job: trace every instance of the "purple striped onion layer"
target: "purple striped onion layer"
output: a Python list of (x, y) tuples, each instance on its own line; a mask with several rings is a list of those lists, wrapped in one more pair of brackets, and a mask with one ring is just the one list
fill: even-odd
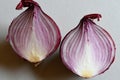
[(32, 0), (21, 0), (21, 2), (17, 5), (16, 9), (21, 9), (23, 7), (28, 7), (28, 9), (23, 12), (13, 20), (9, 28), (8, 33), (7, 39), (10, 43), (12, 47), (18, 55), (19, 55), (23, 58), (29, 61), (34, 63), (39, 62), (46, 58), (46, 57), (54, 52), (58, 47), (60, 43), (61, 39), (61, 35), (58, 27), (54, 21), (46, 14), (43, 12), (38, 4)]
[(68, 68), (73, 72), (78, 75), (84, 78), (90, 78), (97, 75), (102, 73), (106, 71), (110, 66), (113, 62), (115, 57), (115, 45), (113, 40), (107, 31), (106, 31), (101, 27), (97, 25), (93, 22), (93, 19), (96, 19), (97, 17), (98, 21), (101, 16), (100, 14), (91, 14), (83, 17), (78, 26), (70, 31), (64, 38), (62, 42), (60, 50), (61, 54), (61, 57), (63, 62), (66, 66)]

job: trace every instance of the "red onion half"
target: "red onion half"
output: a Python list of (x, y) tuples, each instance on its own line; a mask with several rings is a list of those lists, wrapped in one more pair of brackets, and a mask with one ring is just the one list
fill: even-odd
[(114, 42), (112, 38), (108, 32), (101, 27), (97, 25), (97, 24), (93, 22), (93, 19), (97, 19), (101, 18), (101, 15), (99, 14), (90, 14), (85, 16), (81, 19), (81, 20), (78, 26), (71, 30), (64, 38), (62, 42), (60, 50), (61, 56), (63, 62), (66, 66), (69, 69), (74, 73), (84, 78), (90, 78), (97, 75), (102, 73), (106, 71), (110, 66), (113, 62), (115, 57), (115, 52), (116, 50)]
[(38, 3), (32, 0), (21, 0), (21, 2), (17, 5), (16, 9), (22, 9), (22, 7), (28, 7), (28, 9), (23, 12), (13, 20), (9, 28), (8, 33), (7, 39), (10, 43), (12, 47), (18, 55), (19, 55), (23, 58), (29, 61), (34, 63), (42, 61), (44, 59), (55, 51), (58, 47), (60, 43), (61, 39), (61, 35), (59, 29), (57, 25), (48, 15), (44, 13), (38, 4)]

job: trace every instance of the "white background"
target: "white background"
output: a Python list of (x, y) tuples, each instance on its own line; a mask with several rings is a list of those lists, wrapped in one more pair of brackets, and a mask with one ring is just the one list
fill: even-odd
[[(90, 79), (88, 80), (119, 80), (120, 72), (120, 0), (34, 0), (38, 2), (44, 11), (46, 13), (53, 18), (58, 25), (61, 31), (62, 37), (64, 37), (66, 33), (75, 27), (79, 22), (82, 17), (87, 14), (94, 13), (99, 13), (102, 15), (102, 19), (98, 22), (95, 22), (98, 24), (109, 32), (113, 38), (115, 42), (117, 50), (116, 51), (116, 57), (115, 61), (110, 68), (110, 69), (103, 74)], [(40, 64), (38, 67), (35, 67), (34, 64), (32, 64), (20, 58), (13, 50), (9, 44), (5, 40), (5, 36), (6, 38), (8, 28), (12, 20), (24, 10), (19, 11), (15, 10), (16, 5), (17, 5), (20, 0), (1, 0), (0, 3), (0, 80), (85, 80), (77, 76), (67, 69), (62, 63), (59, 56), (58, 52), (55, 53), (55, 55), (51, 56)]]

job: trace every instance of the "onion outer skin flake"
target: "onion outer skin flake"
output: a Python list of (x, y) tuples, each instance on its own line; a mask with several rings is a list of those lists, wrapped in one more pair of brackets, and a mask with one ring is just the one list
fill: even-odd
[(16, 8), (17, 10), (21, 10), (24, 7), (28, 7), (28, 8), (13, 20), (9, 28), (7, 37), (7, 41), (9, 41), (12, 47), (17, 54), (26, 60), (33, 63), (37, 63), (43, 60), (47, 57), (55, 52), (59, 45), (61, 40), (61, 34), (59, 29), (57, 25), (53, 20), (53, 19), (49, 17), (46, 13), (43, 12), (41, 8), (38, 4), (38, 3), (32, 0), (21, 0), (19, 4), (18, 4)]
[(108, 32), (101, 27), (96, 24), (96, 23), (92, 21), (97, 18), (98, 22), (101, 17), (102, 17), (101, 14), (89, 14), (85, 16), (81, 19), (81, 20), (77, 27), (76, 27), (69, 32), (67, 34), (64, 38), (61, 44), (60, 49), (60, 53), (62, 61), (66, 67), (74, 73), (81, 77), (85, 78), (89, 78), (94, 77), (105, 72), (105, 71), (109, 69), (109, 68), (113, 62), (115, 58), (115, 54), (116, 50), (115, 44), (112, 38)]

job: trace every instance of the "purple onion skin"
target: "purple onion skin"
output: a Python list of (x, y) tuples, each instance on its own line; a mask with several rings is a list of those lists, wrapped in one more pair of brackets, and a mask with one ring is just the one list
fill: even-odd
[[(110, 68), (111, 64), (114, 62), (116, 49), (115, 44), (112, 38), (108, 32), (101, 27), (97, 25), (97, 24), (92, 21), (95, 19), (100, 20), (101, 16), (100, 14), (91, 14), (84, 16), (81, 20), (77, 27), (76, 27), (66, 34), (66, 35), (62, 41), (60, 48), (60, 52), (62, 61), (66, 67), (74, 73), (80, 76), (81, 77), (85, 78), (89, 78), (94, 77), (103, 73)], [(90, 47), (86, 47), (86, 45), (88, 46)], [(87, 56), (87, 57), (85, 56), (86, 54)], [(88, 63), (87, 61), (88, 59)]]
[(59, 29), (57, 25), (51, 17), (50, 17), (45, 13), (42, 10), (38, 4), (38, 3), (32, 0), (21, 0), (21, 2), (17, 5), (16, 9), (19, 10), (23, 8), (24, 7), (28, 7), (28, 9), (26, 10), (13, 20), (10, 26), (9, 27), (7, 38), (7, 41), (9, 41), (12, 47), (17, 54), (21, 57), (30, 62), (35, 63), (39, 62), (46, 58), (50, 55), (54, 53), (58, 47), (61, 41), (61, 34)]

